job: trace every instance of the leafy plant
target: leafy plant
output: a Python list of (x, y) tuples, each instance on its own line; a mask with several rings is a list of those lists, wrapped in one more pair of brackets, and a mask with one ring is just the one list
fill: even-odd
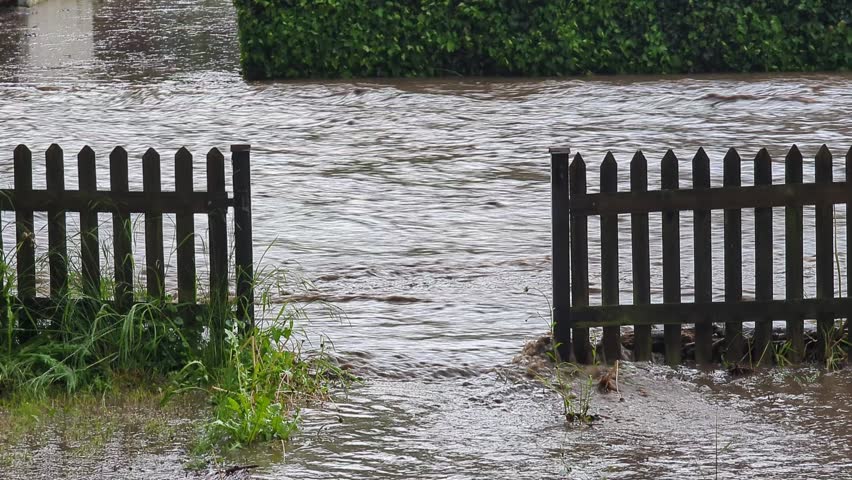
[(849, 69), (852, 65), (852, 4), (845, 0), (550, 0), (485, 0), (479, 1), (425, 0), (233, 0), (237, 10), (242, 70), (248, 79), (307, 77), (388, 77), (452, 75), (566, 75), (589, 74), (802, 71)]

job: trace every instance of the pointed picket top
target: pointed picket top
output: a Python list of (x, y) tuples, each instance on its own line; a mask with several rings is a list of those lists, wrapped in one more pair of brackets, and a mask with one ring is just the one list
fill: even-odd
[(754, 159), (754, 181), (755, 185), (768, 185), (772, 184), (772, 160), (768, 150), (764, 147), (759, 150)]
[(709, 158), (702, 146), (701, 148), (700, 146), (692, 160), (692, 166), (693, 188), (710, 188), (710, 163)]
[(785, 183), (802, 183), (803, 179), (803, 170), (802, 166), (803, 162), (803, 158), (801, 153), (796, 144), (793, 144), (785, 158)]
[(827, 146), (823, 144), (816, 155), (815, 160), (815, 181), (818, 183), (829, 183), (833, 181), (832, 168), (832, 156), (830, 151)]
[(110, 175), (110, 190), (115, 191), (126, 192), (128, 189), (128, 155), (125, 149), (120, 146), (116, 146), (109, 155)]
[(641, 150), (637, 150), (632, 159), (630, 165), (630, 182), (632, 191), (647, 191), (647, 161)]
[(126, 161), (128, 155), (126, 150), (121, 146), (116, 146), (110, 153), (110, 161), (123, 159)]
[(208, 153), (208, 158), (220, 158), (224, 160), (224, 156), (217, 147), (212, 147)]
[(617, 163), (611, 151), (608, 151), (600, 167), (600, 192), (613, 192), (617, 191)]
[(78, 180), (80, 190), (97, 190), (96, 179), (97, 177), (95, 163), (95, 152), (88, 145), (83, 147), (77, 155), (78, 163)]
[(723, 160), (723, 186), (741, 186), (741, 158), (735, 148), (731, 147), (726, 154)]
[(159, 153), (153, 148), (148, 148), (143, 156), (143, 161), (151, 161), (156, 160), (158, 161), (160, 157)]
[(613, 176), (617, 175), (617, 163), (614, 156), (611, 151), (608, 151), (600, 167), (601, 178), (607, 177), (611, 175)]
[(48, 149), (47, 148), (46, 155), (49, 157), (55, 155), (63, 155), (63, 150), (58, 144), (54, 143), (53, 144), (52, 143)]
[(175, 157), (176, 161), (187, 161), (187, 160), (191, 161), (192, 159), (192, 155), (190, 151), (184, 146), (183, 146), (176, 152)]
[(27, 146), (23, 144), (19, 144), (14, 150), (14, 154), (16, 155), (27, 154), (31, 154), (30, 150)]
[(662, 189), (677, 189), (679, 181), (678, 174), (678, 160), (672, 149), (669, 149), (663, 157), (661, 163), (661, 185)]
[(569, 189), (571, 194), (581, 194), (586, 193), (586, 164), (580, 153), (577, 153), (574, 158), (569, 168), (569, 179), (570, 185)]
[(94, 158), (95, 154), (94, 150), (89, 146), (85, 145), (80, 151), (78, 154), (78, 158), (90, 158), (88, 157)]

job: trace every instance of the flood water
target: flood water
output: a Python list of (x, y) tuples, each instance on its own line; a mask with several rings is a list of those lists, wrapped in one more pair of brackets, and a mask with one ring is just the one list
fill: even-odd
[[(287, 455), (266, 446), (246, 453), (244, 461), (260, 464), (258, 478), (715, 478), (843, 478), (852, 464), (852, 380), (849, 370), (823, 375), (811, 369), (770, 372), (735, 380), (722, 373), (627, 364), (623, 373), (623, 402), (615, 395), (596, 395), (592, 407), (605, 418), (591, 429), (565, 425), (558, 398), (521, 376), (512, 361), (527, 340), (544, 333), (550, 293), (550, 206), (548, 145), (568, 145), (587, 159), (591, 190), (597, 189), (597, 167), (608, 149), (620, 163), (620, 183), (626, 188), (629, 157), (640, 147), (650, 161), (650, 188), (659, 187), (658, 161), (669, 147), (681, 158), (681, 184), (690, 185), (689, 162), (699, 145), (711, 158), (713, 185), (721, 185), (721, 159), (729, 146), (743, 154), (743, 183), (751, 184), (752, 156), (763, 146), (775, 157), (774, 177), (783, 180), (783, 155), (796, 142), (806, 157), (805, 178), (813, 178), (813, 154), (826, 142), (839, 160), (852, 143), (852, 74), (540, 79), (472, 79), (320, 81), (247, 83), (240, 78), (234, 12), (228, 0), (49, 0), (34, 9), (0, 9), (0, 185), (11, 185), (12, 151), (19, 142), (29, 144), (37, 160), (52, 141), (65, 147), (68, 188), (76, 188), (72, 159), (84, 144), (92, 145), (104, 165), (109, 149), (121, 144), (131, 153), (131, 188), (141, 188), (141, 154), (153, 146), (167, 159), (184, 144), (195, 154), (200, 173), (208, 148), (251, 143), (256, 260), (269, 267), (283, 266), (311, 280), (323, 297), (346, 313), (343, 319), (318, 316), (305, 326), (311, 339), (327, 334), (342, 361), (352, 364), (365, 381), (331, 406), (306, 412), (305, 431), (289, 445)], [(66, 478), (173, 476), (183, 457), (144, 450), (107, 448), (98, 461), (70, 462), (54, 444), (42, 459), (64, 458), (54, 466), (41, 461), (0, 471), (1, 478), (53, 478), (58, 464)], [(683, 214), (682, 270), (685, 300), (691, 295), (691, 230), (689, 214)], [(743, 272), (746, 297), (753, 289), (749, 213), (745, 211)], [(776, 214), (776, 292), (783, 294), (783, 216)], [(806, 296), (813, 296), (813, 230), (805, 227)], [(622, 301), (630, 303), (629, 243), (624, 244), (621, 262)], [(838, 208), (840, 266), (845, 266), (845, 211)], [(658, 217), (652, 216), (652, 258), (659, 258)], [(714, 214), (714, 242), (721, 247), (721, 214)], [(592, 287), (599, 273), (598, 253), (591, 249)], [(661, 287), (661, 262), (652, 263), (653, 285)], [(845, 178), (844, 165), (837, 160), (834, 178)], [(720, 101), (716, 95), (744, 95), (739, 101)], [(168, 189), (173, 170), (166, 165), (162, 174)], [(629, 242), (624, 218), (621, 240)], [(721, 296), (721, 270), (714, 278)], [(121, 464), (117, 473), (102, 464)], [(37, 169), (36, 188), (45, 184)], [(105, 169), (98, 182), (109, 185)]]

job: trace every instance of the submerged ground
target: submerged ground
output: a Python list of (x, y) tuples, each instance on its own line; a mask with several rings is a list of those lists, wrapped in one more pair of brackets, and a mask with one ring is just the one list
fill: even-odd
[[(566, 144), (583, 153), (593, 173), (608, 148), (614, 150), (625, 183), (629, 155), (642, 147), (653, 166), (669, 146), (682, 158), (682, 182), (690, 182), (687, 167), (696, 147), (705, 146), (712, 160), (714, 185), (721, 183), (721, 155), (735, 145), (747, 160), (763, 145), (779, 160), (793, 142), (809, 157), (825, 142), (839, 155), (849, 148), (852, 76), (841, 74), (680, 78), (496, 79), (452, 79), (389, 81), (245, 83), (239, 76), (233, 12), (228, 0), (200, 2), (51, 0), (34, 9), (0, 10), (0, 184), (11, 185), (11, 152), (19, 142), (31, 145), (36, 160), (52, 141), (65, 146), (70, 188), (77, 184), (70, 162), (80, 147), (90, 143), (101, 156), (119, 143), (131, 153), (132, 188), (141, 188), (141, 154), (152, 145), (166, 158), (184, 144), (200, 159), (211, 146), (226, 151), (229, 143), (252, 143), (255, 241), (259, 262), (285, 266), (314, 282), (319, 297), (346, 311), (343, 320), (318, 314), (306, 328), (315, 345), (324, 333), (364, 382), (326, 408), (305, 412), (305, 431), (285, 447), (274, 445), (243, 451), (229, 461), (259, 464), (258, 478), (554, 478), (685, 478), (838, 477), (852, 467), (852, 377), (849, 370), (824, 375), (813, 369), (774, 371), (734, 380), (723, 373), (640, 365), (623, 365), (621, 395), (595, 396), (593, 406), (604, 418), (590, 429), (566, 425), (557, 398), (524, 376), (512, 362), (525, 341), (546, 331), (547, 299), (533, 292), (550, 290), (549, 144)], [(169, 478), (182, 473), (188, 459), (183, 433), (172, 438), (143, 427), (158, 414), (147, 413), (131, 427), (91, 428), (86, 449), (61, 431), (74, 417), (57, 416), (0, 445), (0, 478)], [(806, 277), (813, 279), (813, 232), (805, 224)], [(621, 259), (622, 301), (630, 302), (630, 260)], [(167, 418), (182, 430), (193, 416), (179, 410)], [(746, 253), (744, 291), (751, 296), (753, 264)], [(684, 214), (682, 247), (691, 250), (691, 220)], [(690, 289), (691, 255), (683, 254), (683, 284)], [(783, 258), (776, 258), (776, 292), (783, 293)], [(591, 249), (593, 287), (599, 273), (598, 253)], [(721, 214), (714, 218), (714, 239), (721, 241)], [(751, 163), (743, 163), (744, 184), (751, 182)], [(659, 185), (659, 169), (651, 167), (651, 186)], [(13, 229), (4, 229), (4, 245), (12, 245)], [(652, 273), (659, 281), (662, 265), (652, 262)], [(841, 266), (846, 239), (838, 238)], [(835, 214), (842, 233), (845, 210)], [(776, 163), (775, 176), (783, 179), (782, 163)], [(743, 96), (734, 102), (719, 99), (733, 94)], [(98, 180), (108, 186), (105, 169)]]

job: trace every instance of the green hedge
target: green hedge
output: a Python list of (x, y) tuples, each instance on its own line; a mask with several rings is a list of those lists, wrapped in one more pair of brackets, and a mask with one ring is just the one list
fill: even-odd
[(593, 73), (639, 73), (793, 71), (851, 69), (852, 57), (852, 0), (396, 0), (234, 0), (238, 15), (242, 67), (246, 78), (307, 77), (348, 77), (466, 75), (567, 75)]

